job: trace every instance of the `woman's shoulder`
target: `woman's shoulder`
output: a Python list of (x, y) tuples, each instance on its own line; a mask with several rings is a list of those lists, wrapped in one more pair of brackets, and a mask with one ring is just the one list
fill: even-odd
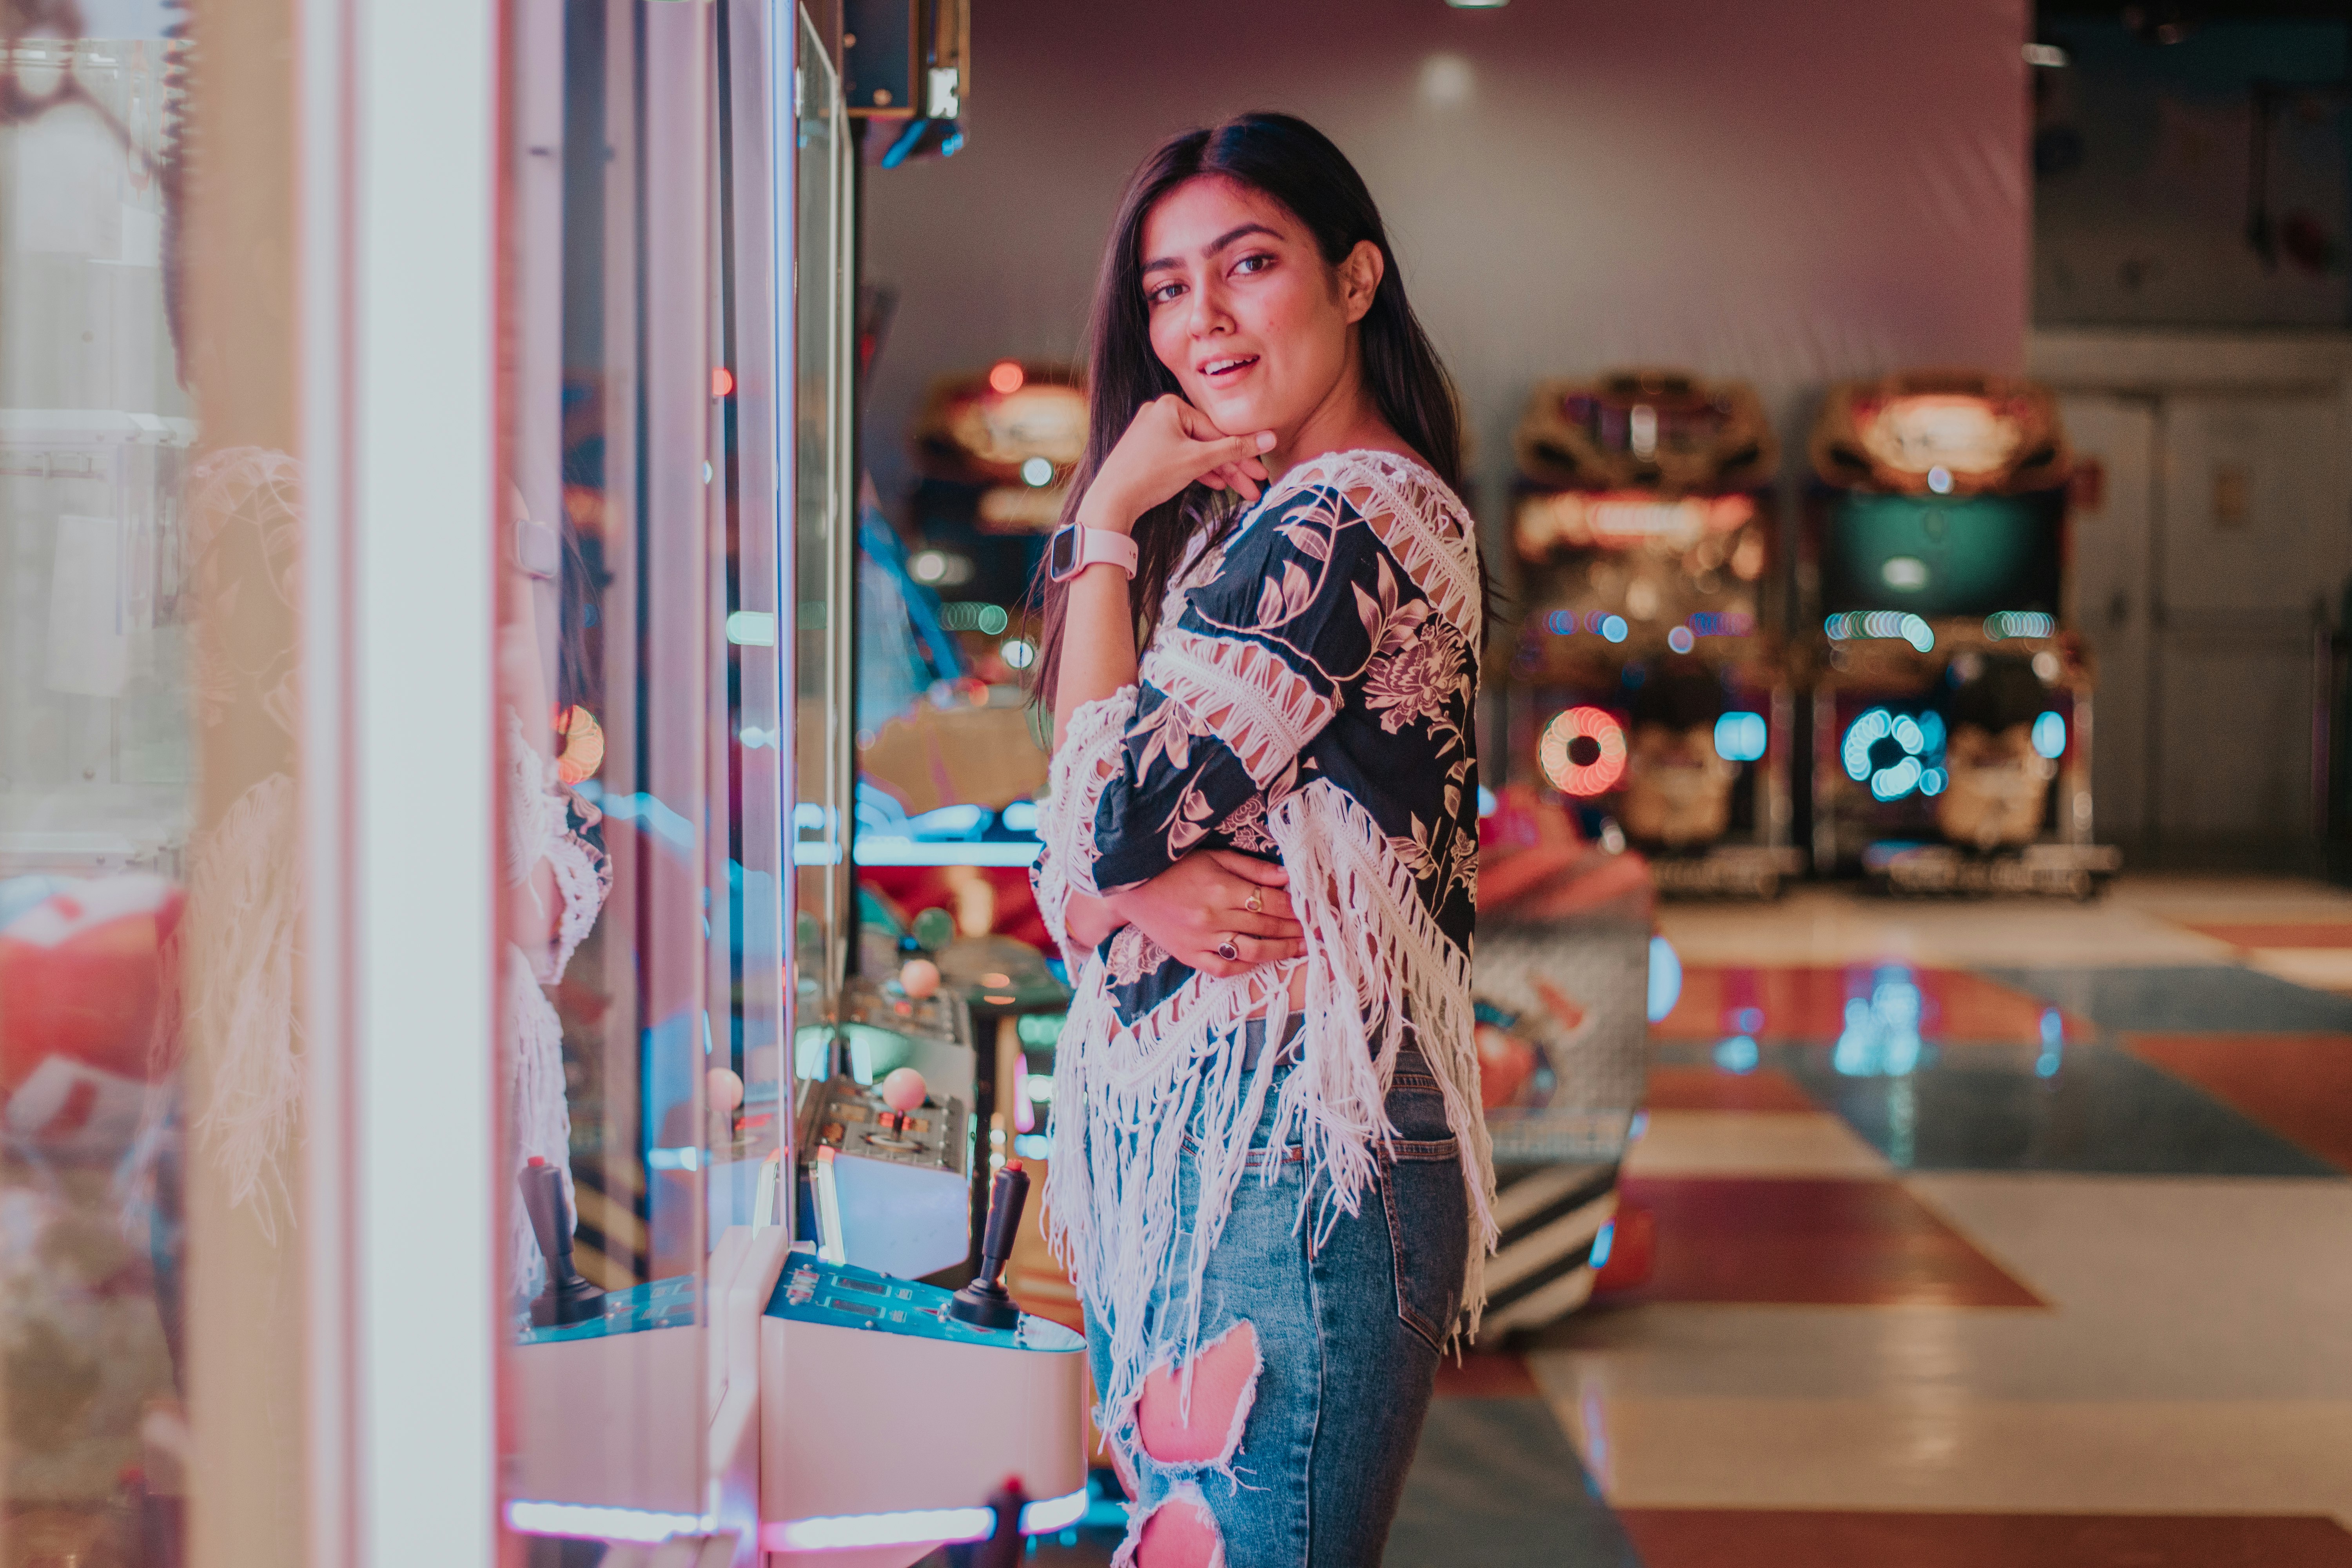
[(1318, 499), (1344, 498), (1368, 518), (1380, 513), (1405, 517), (1448, 536), (1467, 540), (1475, 535), (1475, 524), (1468, 510), (1451, 487), (1423, 460), (1406, 452), (1383, 448), (1358, 447), (1328, 452), (1295, 464), (1268, 493), (1262, 510), (1270, 512)]
[(1269, 540), (1311, 513), (1329, 525), (1359, 519), (1444, 618), (1467, 634), (1475, 634), (1481, 618), (1475, 522), (1454, 491), (1423, 462), (1405, 453), (1378, 448), (1354, 448), (1322, 454), (1297, 464), (1284, 474), (1245, 521), (1244, 531)]

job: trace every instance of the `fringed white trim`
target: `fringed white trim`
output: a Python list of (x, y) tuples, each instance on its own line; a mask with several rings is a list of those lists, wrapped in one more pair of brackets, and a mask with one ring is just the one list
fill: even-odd
[[(1276, 1099), (1272, 1142), (1305, 1146), (1302, 1221), (1318, 1246), (1343, 1215), (1355, 1215), (1378, 1172), (1379, 1146), (1393, 1136), (1383, 1100), (1408, 1026), (1443, 1086), (1449, 1122), (1461, 1142), (1473, 1230), (1464, 1295), (1472, 1331), (1483, 1304), (1484, 1256), (1496, 1244), (1490, 1144), (1479, 1109), (1468, 961), (1434, 923), (1374, 821), (1336, 785), (1322, 780), (1286, 799), (1271, 816), (1309, 956), (1224, 980), (1196, 973), (1136, 1025), (1122, 1028), (1096, 961), (1082, 973), (1057, 1058), (1046, 1202), (1051, 1246), (1110, 1335), (1111, 1375), (1098, 1392), (1105, 1432), (1123, 1429), (1150, 1364), (1189, 1362), (1197, 1344), (1204, 1273), (1250, 1160), (1249, 1139), (1264, 1110), (1280, 1052), (1268, 1048), (1246, 1075), (1235, 1037), (1245, 1020), (1263, 1018), (1269, 1046), (1285, 1037), (1291, 976), (1304, 963), (1307, 979), (1301, 1058)], [(1177, 1266), (1186, 1270), (1185, 1316), (1146, 1340), (1153, 1289)], [(1198, 1119), (1198, 1193), (1189, 1237), (1178, 1230), (1176, 1184), (1186, 1134)]]
[[(562, 1064), (560, 1020), (522, 950), (509, 943), (504, 976), (508, 1039), (511, 1042), (508, 1085), (514, 1131), (513, 1172), (517, 1174), (536, 1156), (559, 1171), (568, 1213), (576, 1224), (576, 1204), (569, 1162), (569, 1119)], [(537, 1297), (544, 1284), (544, 1262), (527, 1211), (518, 1195), (509, 1204), (509, 1268), (514, 1289), (522, 1300)]]
[(613, 877), (610, 857), (567, 826), (551, 840), (544, 854), (554, 874), (564, 906), (552, 949), (538, 977), (542, 984), (553, 984), (562, 979), (571, 957), (593, 927), (609, 896)]
[(285, 773), (270, 773), (246, 789), (215, 826), (194, 836), (189, 850), (188, 897), (182, 930), (183, 1028), (190, 1055), (204, 1065), (195, 1077), (202, 1096), (191, 1117), (193, 1131), (226, 1175), (231, 1206), (251, 1205), (265, 1237), (275, 1240), (278, 1211), (294, 1209), (278, 1162), (293, 1142), (303, 1087), (300, 1022), (294, 1006), (294, 976), (302, 909), (296, 785)]
[(1107, 697), (1081, 705), (1070, 714), (1062, 742), (1049, 764), (1049, 791), (1039, 804), (1038, 836), (1045, 847), (1031, 879), (1042, 918), (1075, 973), (1085, 958), (1085, 949), (1073, 949), (1066, 931), (1066, 908), (1074, 891), (1095, 896), (1095, 818), (1104, 789), (1118, 772), (1119, 749), (1136, 710), (1139, 688), (1129, 684)]
[(1500, 1237), (1492, 1214), (1495, 1193), (1491, 1142), (1481, 1108), (1469, 956), (1447, 937), (1420, 899), (1412, 873), (1396, 856), (1376, 820), (1338, 785), (1325, 779), (1286, 798), (1271, 815), (1269, 826), (1290, 874), (1289, 891), (1307, 947), (1307, 1051), (1285, 1096), (1300, 1091), (1314, 1109), (1305, 1121), (1309, 1171), (1320, 1163), (1334, 1173), (1330, 1187), (1349, 1212), (1377, 1167), (1371, 1141), (1391, 1136), (1383, 1103), (1407, 1029), (1441, 1086), (1450, 1128), (1458, 1141), (1471, 1227), (1463, 1292), (1465, 1331), (1475, 1337), (1485, 1302), (1484, 1261)]
[(1255, 785), (1264, 790), (1286, 771), (1304, 746), (1328, 721), (1336, 705), (1281, 657), (1261, 644), (1234, 638), (1204, 637), (1175, 627), (1165, 633), (1144, 663), (1141, 677), (1189, 709), (1239, 759)]

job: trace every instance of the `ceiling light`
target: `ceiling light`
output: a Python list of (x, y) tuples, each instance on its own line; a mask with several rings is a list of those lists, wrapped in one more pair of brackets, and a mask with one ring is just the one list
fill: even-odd
[(2029, 66), (2051, 68), (2063, 68), (2070, 64), (2069, 57), (2065, 49), (2056, 45), (2029, 42), (2022, 47), (2023, 59)]

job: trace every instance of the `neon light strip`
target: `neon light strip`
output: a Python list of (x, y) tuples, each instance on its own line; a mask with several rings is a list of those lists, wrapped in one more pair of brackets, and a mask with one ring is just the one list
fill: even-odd
[(1034, 1501), (1024, 1506), (1021, 1521), (1021, 1530), (1024, 1534), (1048, 1533), (1070, 1527), (1085, 1517), (1090, 1506), (1089, 1492), (1083, 1489), (1060, 1498)]
[(511, 1500), (506, 1510), (508, 1527), (516, 1532), (536, 1535), (658, 1543), (679, 1534), (712, 1532), (718, 1526), (714, 1517), (613, 1507), (543, 1501)]
[[(965, 1507), (810, 1518), (763, 1524), (760, 1545), (768, 1552), (835, 1550), (862, 1547), (961, 1543), (985, 1540), (994, 1529), (995, 1512), (986, 1507)], [(1024, 1504), (1019, 1526), (1023, 1534), (1046, 1533), (1071, 1527), (1087, 1514), (1090, 1495), (1083, 1489), (1066, 1496)]]

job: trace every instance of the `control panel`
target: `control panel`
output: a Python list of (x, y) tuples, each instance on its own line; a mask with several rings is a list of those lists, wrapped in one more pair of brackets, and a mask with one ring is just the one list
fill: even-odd
[(983, 1327), (952, 1314), (953, 1291), (795, 1253), (789, 1258), (767, 1310), (767, 1316), (786, 1321), (881, 1331), (952, 1343), (1049, 1352), (1082, 1351), (1084, 1341), (1070, 1330), (1051, 1321), (1023, 1313), (1010, 1328)]
[(800, 1148), (810, 1157), (821, 1149), (913, 1167), (948, 1170), (961, 1180), (968, 1172), (971, 1145), (968, 1108), (957, 1100), (940, 1105), (934, 1096), (906, 1110), (893, 1109), (880, 1089), (843, 1076), (810, 1089), (804, 1111)]

